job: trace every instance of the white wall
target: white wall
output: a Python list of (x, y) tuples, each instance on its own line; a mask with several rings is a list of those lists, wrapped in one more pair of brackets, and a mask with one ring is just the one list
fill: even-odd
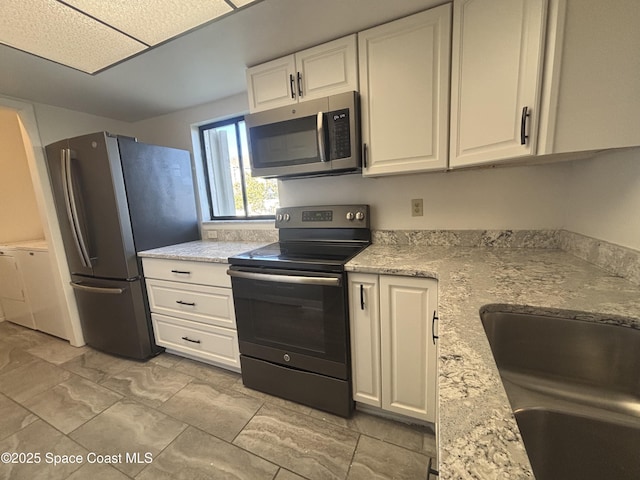
[[(280, 181), (280, 197), (282, 206), (340, 203), (368, 203), (372, 210), (372, 227), (376, 229), (557, 229), (563, 226), (564, 187), (567, 177), (568, 167), (565, 163), (524, 167), (509, 167), (374, 178), (365, 178), (355, 175), (310, 179)], [(415, 198), (424, 198), (424, 217), (411, 217), (410, 201)]]
[(565, 229), (634, 249), (640, 250), (640, 148), (619, 151), (604, 153), (593, 159), (575, 162), (570, 165), (566, 207)]
[(134, 136), (133, 126), (129, 123), (102, 117), (44, 104), (33, 104), (34, 108), (39, 130), (41, 142), (45, 146), (56, 141), (81, 135), (102, 131), (108, 131), (114, 134), (121, 134), (130, 136)]
[(44, 238), (44, 233), (33, 186), (24, 144), (21, 134), (18, 113), (14, 110), (0, 107), (0, 173), (0, 239), (0, 243), (5, 243)]
[(169, 114), (134, 123), (133, 127), (135, 134), (140, 141), (177, 148), (193, 151), (192, 125), (199, 125), (248, 113), (248, 101), (246, 93), (237, 95), (191, 108), (182, 110)]

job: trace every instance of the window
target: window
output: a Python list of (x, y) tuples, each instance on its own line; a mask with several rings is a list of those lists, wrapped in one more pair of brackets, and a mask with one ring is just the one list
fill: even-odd
[(244, 117), (239, 117), (206, 125), (199, 127), (210, 210), (210, 219), (248, 219), (273, 218), (279, 202), (277, 184), (277, 180), (251, 177), (247, 137)]

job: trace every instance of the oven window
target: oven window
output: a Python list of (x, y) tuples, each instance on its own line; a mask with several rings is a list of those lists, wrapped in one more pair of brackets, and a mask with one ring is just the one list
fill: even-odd
[(233, 279), (233, 286), (238, 334), (241, 341), (338, 362), (344, 362), (346, 358), (345, 348), (347, 323), (345, 295), (343, 287), (290, 284), (243, 279)]
[(253, 165), (257, 168), (293, 165), (311, 163), (319, 161), (318, 145), (316, 129), (316, 116), (308, 116), (277, 123), (260, 126), (252, 127), (250, 132)]
[(294, 304), (287, 304), (281, 300), (277, 302), (260, 300), (254, 300), (254, 307), (261, 317), (254, 324), (255, 341), (267, 345), (290, 349), (301, 349), (307, 353), (326, 354), (325, 337), (325, 327), (322, 301), (314, 300), (309, 301), (300, 299)]

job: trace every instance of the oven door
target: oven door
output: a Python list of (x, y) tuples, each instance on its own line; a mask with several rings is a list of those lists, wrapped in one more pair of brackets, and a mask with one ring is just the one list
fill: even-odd
[(342, 379), (349, 379), (346, 294), (344, 274), (242, 267), (232, 266), (228, 271), (232, 281), (240, 354), (286, 366)]

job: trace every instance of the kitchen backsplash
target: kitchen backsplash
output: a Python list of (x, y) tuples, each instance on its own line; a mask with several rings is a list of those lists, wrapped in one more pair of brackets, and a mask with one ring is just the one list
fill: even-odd
[(558, 231), (554, 230), (373, 230), (373, 243), (392, 245), (453, 246), (476, 247), (529, 248), (549, 248), (554, 249), (559, 248), (558, 237)]
[(205, 233), (213, 231), (217, 232), (217, 241), (234, 242), (274, 242), (278, 240), (278, 232), (275, 228), (271, 229), (212, 229), (206, 229)]
[(640, 251), (638, 251), (565, 230), (373, 230), (373, 243), (392, 245), (485, 247), (508, 248), (528, 248), (561, 249), (591, 263), (616, 276), (623, 277), (636, 284), (640, 284)]
[(636, 284), (640, 284), (640, 251), (635, 250), (583, 235), (565, 230), (559, 231), (559, 248), (568, 252), (613, 274), (624, 278)]

